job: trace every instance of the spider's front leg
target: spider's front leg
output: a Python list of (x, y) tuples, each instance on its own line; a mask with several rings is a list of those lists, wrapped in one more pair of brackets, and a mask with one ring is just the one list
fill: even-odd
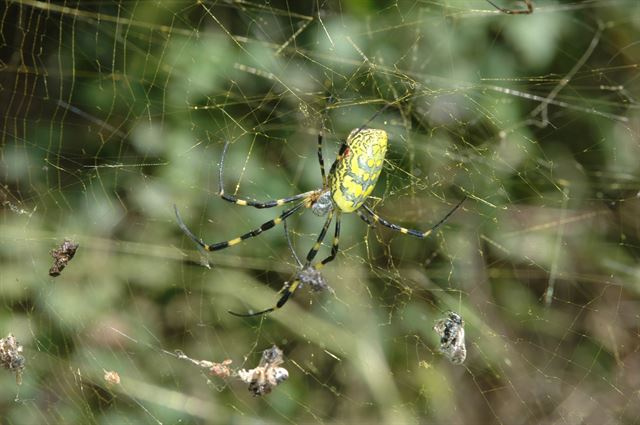
[(426, 238), (444, 224), (461, 206), (468, 197), (464, 196), (461, 201), (444, 216), (441, 220), (426, 231), (422, 231), (403, 227), (393, 223), (377, 215), (371, 208), (366, 205), (362, 205), (362, 207), (373, 221), (398, 232), (411, 235), (420, 238)]
[(224, 190), (223, 175), (224, 162), (226, 157), (226, 155), (230, 142), (228, 141), (224, 144), (219, 170), (219, 195), (223, 200), (242, 206), (249, 206), (260, 209), (271, 208), (284, 205), (307, 197), (314, 193), (316, 191), (309, 191), (295, 195), (290, 197), (273, 200), (261, 201), (250, 200), (226, 194)]

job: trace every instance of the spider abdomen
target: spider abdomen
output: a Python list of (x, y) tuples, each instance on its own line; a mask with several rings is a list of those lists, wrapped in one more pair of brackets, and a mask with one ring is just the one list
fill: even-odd
[(347, 147), (336, 163), (329, 177), (329, 182), (334, 202), (342, 212), (352, 212), (358, 209), (362, 205), (373, 190), (381, 172), (387, 148), (387, 134), (384, 130), (372, 129), (355, 129), (347, 139)]

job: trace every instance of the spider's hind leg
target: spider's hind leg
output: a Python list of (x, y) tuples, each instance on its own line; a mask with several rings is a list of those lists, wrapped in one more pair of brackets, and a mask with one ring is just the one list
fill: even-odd
[(467, 198), (465, 195), (442, 219), (426, 231), (417, 230), (403, 227), (388, 221), (375, 213), (371, 208), (366, 205), (362, 205), (362, 207), (374, 222), (379, 223), (384, 226), (404, 234), (408, 234), (420, 238), (426, 238), (440, 227), (458, 210)]

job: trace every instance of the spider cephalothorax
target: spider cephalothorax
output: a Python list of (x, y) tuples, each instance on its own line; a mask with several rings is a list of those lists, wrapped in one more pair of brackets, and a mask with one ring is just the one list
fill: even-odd
[(323, 189), (318, 192), (316, 196), (311, 197), (308, 208), (310, 208), (315, 215), (320, 216), (325, 216), (334, 209), (332, 198), (332, 192), (328, 189)]
[[(402, 233), (424, 238), (428, 236), (445, 222), (462, 203), (464, 198), (442, 219), (428, 230), (422, 231), (401, 227), (377, 215), (365, 202), (374, 189), (381, 172), (386, 153), (388, 139), (386, 131), (361, 127), (353, 130), (341, 145), (337, 157), (326, 176), (322, 148), (322, 133), (318, 137), (318, 157), (320, 165), (322, 180), (321, 188), (285, 198), (263, 202), (243, 199), (224, 193), (223, 172), (224, 160), (229, 144), (225, 143), (219, 170), (219, 194), (225, 200), (239, 205), (260, 208), (271, 208), (298, 201), (296, 205), (284, 211), (277, 217), (264, 223), (259, 227), (236, 238), (212, 244), (207, 244), (193, 234), (184, 223), (175, 207), (178, 223), (183, 232), (206, 251), (215, 251), (235, 245), (246, 239), (254, 237), (284, 221), (303, 207), (311, 209), (314, 214), (327, 217), (315, 243), (306, 256), (306, 262), (294, 280), (283, 287), (281, 296), (276, 306), (256, 313), (246, 314), (232, 313), (241, 316), (252, 316), (270, 312), (283, 306), (290, 297), (302, 284), (301, 277), (316, 276), (310, 273), (311, 269), (316, 271), (335, 258), (338, 252), (341, 213), (350, 213), (355, 212), (368, 224), (377, 223)], [(334, 236), (330, 256), (312, 265), (335, 215), (336, 219)]]

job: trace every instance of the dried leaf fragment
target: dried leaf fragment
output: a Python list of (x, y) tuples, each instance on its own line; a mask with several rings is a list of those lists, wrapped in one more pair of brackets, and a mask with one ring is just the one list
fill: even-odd
[(117, 385), (121, 383), (120, 377), (118, 373), (114, 371), (106, 371), (105, 369), (104, 374), (104, 380), (109, 384), (113, 385)]
[(79, 244), (73, 242), (67, 239), (65, 239), (63, 243), (57, 248), (51, 251), (51, 255), (54, 259), (54, 263), (49, 271), (49, 275), (53, 277), (59, 276), (64, 268), (68, 265), (69, 261), (73, 258), (79, 246)]
[(7, 369), (16, 374), (16, 382), (19, 386), (22, 381), (22, 373), (25, 368), (25, 357), (21, 354), (23, 351), (23, 346), (19, 344), (15, 337), (10, 333), (4, 338), (0, 338), (0, 364), (3, 368)]

